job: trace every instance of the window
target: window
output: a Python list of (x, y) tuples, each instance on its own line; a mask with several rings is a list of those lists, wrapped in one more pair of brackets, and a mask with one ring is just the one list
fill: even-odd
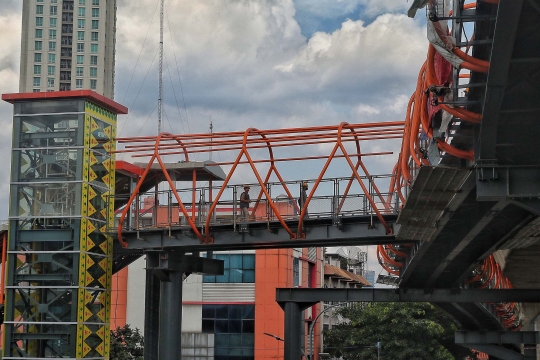
[(92, 80), (94, 79), (90, 80), (90, 89), (94, 90), (97, 89), (97, 80)]
[(52, 16), (56, 16), (57, 14), (57, 6), (50, 6), (50, 15)]
[(84, 56), (82, 55), (77, 55), (77, 64), (84, 64)]
[(56, 58), (56, 54), (48, 54), (48, 63), (53, 64), (55, 63)]
[(99, 8), (93, 8), (92, 11), (92, 17), (94, 18), (99, 17)]
[(228, 355), (235, 353), (243, 354), (243, 356), (234, 356), (235, 359), (254, 359), (254, 329), (255, 305), (219, 305), (202, 305), (202, 332), (214, 334), (215, 343), (214, 348), (215, 359), (233, 358)]
[(98, 34), (100, 33), (96, 32), (92, 32), (91, 35), (91, 41), (98, 41)]
[(254, 283), (255, 279), (255, 256), (252, 254), (217, 254), (215, 259), (224, 260), (224, 275), (212, 276), (203, 276), (203, 282), (214, 283)]
[(57, 3), (57, 0), (51, 0), (51, 3)]
[(36, 14), (43, 14), (43, 10), (44, 6), (42, 5), (36, 5)]
[(83, 31), (78, 31), (78, 35), (77, 40), (82, 41), (84, 41), (85, 36), (85, 32)]
[(84, 29), (85, 27), (85, 20), (83, 19), (79, 19), (78, 22), (78, 28), (80, 29)]
[(93, 67), (91, 67), (90, 70), (90, 77), (97, 77), (97, 68)]
[(83, 79), (76, 79), (76, 87), (77, 89), (81, 89), (83, 86)]
[(91, 53), (98, 53), (98, 44), (91, 44)]
[(98, 65), (98, 57), (96, 56), (91, 56), (90, 59), (90, 65)]
[(299, 259), (295, 257), (293, 260), (293, 286), (296, 287), (300, 286), (300, 268)]
[(99, 29), (99, 20), (92, 20), (92, 29)]
[(47, 78), (47, 87), (49, 88), (54, 87), (55, 81), (55, 79), (53, 78)]
[(84, 71), (83, 67), (77, 67), (76, 70), (76, 76), (80, 77), (84, 76)]
[(56, 34), (57, 34), (56, 30), (49, 30), (49, 39), (51, 40), (55, 40), (56, 38)]
[(99, 6), (99, 0), (92, 0), (92, 5), (95, 6)]
[(33, 80), (33, 86), (36, 87), (40, 87), (41, 85), (41, 78), (39, 77), (34, 77)]
[(80, 17), (84, 17), (85, 15), (85, 8), (83, 7), (79, 7), (78, 10), (78, 16)]
[(57, 19), (55, 18), (50, 18), (50, 27), (56, 27), (57, 23)]
[(53, 66), (49, 65), (48, 68), (48, 75), (52, 76), (55, 75), (55, 66)]
[(43, 3), (43, 0), (37, 0), (37, 3)]
[(42, 50), (42, 41), (35, 41), (35, 50)]
[(56, 51), (56, 42), (54, 41), (49, 41), (49, 51)]
[(77, 52), (84, 52), (84, 43), (77, 43)]
[(43, 34), (43, 30), (41, 29), (36, 29), (35, 32), (35, 38), (39, 38), (38, 39), (42, 38)]
[(41, 65), (34, 65), (34, 74), (36, 75), (40, 75), (41, 73)]
[(42, 54), (40, 53), (34, 53), (34, 62), (41, 62), (42, 60)]
[(36, 26), (38, 27), (42, 27), (43, 25), (43, 17), (36, 17)]
[(85, 5), (86, 4), (86, 0), (79, 0), (79, 5)]

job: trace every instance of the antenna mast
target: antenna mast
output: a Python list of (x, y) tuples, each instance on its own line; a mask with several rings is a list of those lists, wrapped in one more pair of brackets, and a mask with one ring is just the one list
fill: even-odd
[[(212, 160), (212, 150), (213, 136), (212, 136), (211, 136), (210, 143), (210, 147), (209, 160)], [(211, 135), (214, 135), (213, 134), (213, 127), (212, 118), (210, 115), (210, 131)]]
[(163, 85), (162, 81), (163, 69), (163, 28), (164, 6), (164, 0), (161, 0), (160, 9), (160, 34), (159, 57), (159, 88), (158, 111), (158, 134), (162, 133), (161, 132), (162, 122), (162, 99)]

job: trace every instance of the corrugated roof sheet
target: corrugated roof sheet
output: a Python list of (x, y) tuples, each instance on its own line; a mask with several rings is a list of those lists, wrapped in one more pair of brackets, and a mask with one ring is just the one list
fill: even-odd
[(329, 264), (325, 264), (324, 271), (324, 276), (335, 276), (355, 282), (362, 284), (364, 286), (372, 286), (363, 276), (341, 269), (335, 266)]

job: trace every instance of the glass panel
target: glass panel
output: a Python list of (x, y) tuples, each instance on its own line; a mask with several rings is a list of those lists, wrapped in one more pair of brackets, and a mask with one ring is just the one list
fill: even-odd
[(216, 307), (216, 313), (215, 318), (218, 319), (228, 319), (228, 309), (227, 305), (215, 305)]
[(254, 320), (243, 320), (242, 323), (242, 333), (254, 333)]
[(234, 255), (230, 255), (230, 260), (229, 262), (230, 266), (228, 266), (232, 269), (242, 269), (242, 255), (240, 254), (232, 254)]
[(228, 333), (229, 331), (229, 321), (227, 320), (216, 320), (215, 323), (215, 332), (216, 334), (221, 333)]
[(254, 345), (254, 334), (242, 334), (242, 346), (245, 347), (253, 347)]
[(255, 255), (253, 254), (244, 254), (243, 257), (243, 269), (255, 269)]
[(18, 114), (41, 114), (48, 113), (71, 112), (75, 112), (79, 111), (79, 104), (84, 104), (84, 101), (72, 100), (63, 100), (58, 101), (49, 101), (29, 102), (19, 103), (20, 107), (18, 110)]
[(202, 332), (205, 333), (214, 333), (214, 320), (203, 319), (202, 322)]
[(254, 319), (255, 317), (255, 309), (254, 305), (243, 305), (242, 308), (242, 319)]
[(255, 281), (255, 271), (253, 270), (244, 270), (243, 273), (243, 281), (241, 282), (248, 283), (254, 283)]
[(207, 319), (214, 319), (215, 317), (216, 312), (215, 307), (214, 305), (202, 305), (202, 318)]
[(80, 215), (81, 208), (80, 203), (81, 183), (63, 183), (42, 183), (23, 185), (12, 185), (11, 189), (12, 193), (12, 204), (10, 216), (28, 217), (53, 216), (76, 216)]
[(242, 321), (240, 320), (229, 320), (229, 333), (235, 333), (240, 334), (242, 331)]
[(231, 269), (229, 273), (230, 277), (229, 278), (229, 282), (234, 283), (238, 283), (242, 282), (242, 270), (240, 269), (234, 268), (232, 269)]
[(29, 148), (23, 151), (13, 150), (14, 164), (20, 164), (18, 174), (14, 177), (13, 181), (28, 181), (43, 180), (47, 179), (54, 180), (74, 181), (77, 177), (77, 159), (82, 158), (82, 149), (55, 148), (39, 149)]
[(242, 317), (242, 309), (243, 305), (229, 305), (229, 319), (241, 319)]
[(229, 263), (229, 255), (218, 254), (214, 257), (219, 260), (223, 260), (224, 262), (224, 268), (230, 268)]
[(77, 141), (80, 129), (79, 126), (78, 115), (42, 115), (29, 117), (23, 116), (16, 118), (15, 124), (21, 124), (18, 130), (19, 138), (19, 143), (18, 147), (24, 148), (43, 147), (57, 147), (82, 146)]
[(207, 275), (203, 276), (203, 282), (206, 283), (215, 283), (216, 279), (215, 281), (215, 276), (214, 276)]

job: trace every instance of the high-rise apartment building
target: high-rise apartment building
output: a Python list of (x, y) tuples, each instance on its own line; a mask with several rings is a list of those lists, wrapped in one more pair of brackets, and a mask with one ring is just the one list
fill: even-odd
[(20, 82), (19, 92), (65, 91), (72, 90), (89, 89), (112, 99), (114, 94), (115, 39), (116, 23), (116, 0), (23, 0)]

